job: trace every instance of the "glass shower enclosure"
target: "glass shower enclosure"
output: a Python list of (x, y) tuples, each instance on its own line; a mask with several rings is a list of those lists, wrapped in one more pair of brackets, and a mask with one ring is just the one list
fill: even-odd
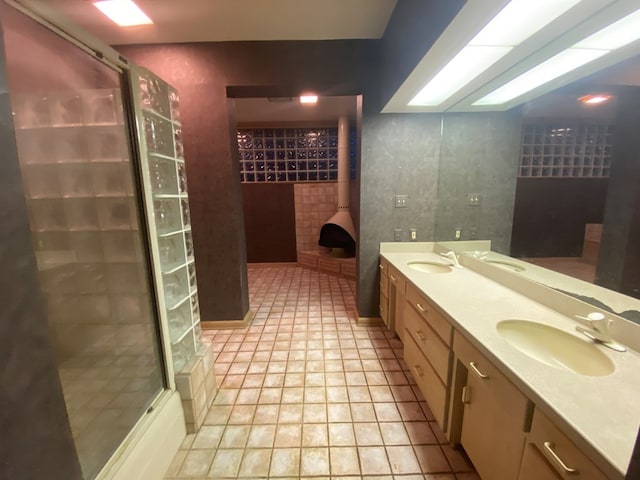
[(84, 477), (94, 479), (167, 386), (169, 376), (180, 371), (199, 346), (200, 329), (197, 290), (177, 92), (153, 74), (140, 68), (121, 69), (69, 38), (46, 27), (17, 9), (4, 7), (2, 21), (5, 40), (6, 65), (18, 153), (40, 286), (73, 437)]

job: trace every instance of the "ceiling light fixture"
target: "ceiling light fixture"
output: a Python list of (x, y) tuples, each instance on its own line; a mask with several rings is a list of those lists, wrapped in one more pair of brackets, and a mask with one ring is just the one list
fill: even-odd
[(582, 103), (591, 105), (603, 103), (608, 101), (611, 97), (611, 95), (605, 94), (590, 94), (577, 98)]
[(318, 99), (318, 95), (301, 95), (300, 98), (300, 103), (303, 104), (313, 104), (317, 103)]
[(132, 0), (102, 0), (100, 1), (94, 1), (93, 5), (101, 11), (106, 16), (115, 23), (122, 27), (126, 27), (152, 24), (153, 22)]
[(441, 104), (508, 53), (516, 46), (534, 34), (582, 0), (512, 0), (451, 60), (411, 99), (408, 106), (436, 106)]
[(561, 76), (613, 51), (640, 39), (640, 9), (613, 23), (531, 69), (473, 103), (473, 106), (501, 105), (518, 97), (533, 89)]

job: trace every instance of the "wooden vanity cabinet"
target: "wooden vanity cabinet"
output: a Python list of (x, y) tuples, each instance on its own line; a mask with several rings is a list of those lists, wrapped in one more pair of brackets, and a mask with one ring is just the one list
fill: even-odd
[(466, 384), (460, 393), (463, 406), (460, 433), (460, 442), (483, 480), (517, 480), (532, 408), (528, 400), (499, 370), (464, 337), (456, 331), (454, 334), (453, 347), (457, 361), (456, 372), (460, 371), (460, 366), (464, 365), (467, 369)]
[(389, 268), (389, 262), (381, 256), (379, 263), (380, 277), (380, 302), (379, 304), (380, 316), (387, 327), (389, 327), (389, 278), (388, 274)]
[(434, 417), (444, 432), (447, 428), (448, 403), (452, 355), (450, 349), (453, 329), (447, 319), (436, 309), (432, 303), (411, 284), (407, 282), (406, 287), (406, 301), (404, 305), (404, 315), (403, 320), (405, 329), (404, 342), (404, 358), (412, 373), (415, 380), (430, 408)]
[(524, 453), (520, 471), (519, 480), (606, 480), (606, 476), (540, 411), (536, 409)]
[(389, 267), (389, 314), (392, 318), (391, 325), (396, 334), (403, 343), (404, 341), (404, 312), (406, 280), (404, 276), (391, 264)]

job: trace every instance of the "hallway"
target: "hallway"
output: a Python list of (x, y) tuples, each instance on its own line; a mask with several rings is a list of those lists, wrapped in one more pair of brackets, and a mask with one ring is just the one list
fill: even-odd
[(292, 479), (301, 478), (330, 479), (479, 480), (473, 469), (463, 456), (448, 445), (402, 360), (402, 343), (383, 327), (356, 326), (353, 318), (355, 307), (355, 285), (353, 281), (292, 266), (262, 266), (249, 266), (250, 303), (255, 318), (250, 327), (237, 330), (206, 330), (202, 338), (215, 352), (215, 365), (219, 391), (199, 433), (187, 436), (167, 472), (166, 479), (242, 478), (247, 479), (265, 478)]

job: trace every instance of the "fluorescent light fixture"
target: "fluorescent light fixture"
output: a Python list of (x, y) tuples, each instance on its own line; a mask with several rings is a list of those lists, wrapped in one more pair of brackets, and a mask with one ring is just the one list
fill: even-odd
[(512, 0), (451, 60), (411, 99), (408, 106), (435, 106), (441, 104), (504, 56), (515, 47), (582, 0)]
[(554, 56), (514, 79), (473, 103), (474, 106), (501, 105), (533, 89), (582, 66), (598, 58), (639, 39), (640, 39), (640, 10), (638, 10), (611, 24)]
[(313, 104), (317, 103), (318, 99), (318, 95), (301, 95), (300, 98), (300, 103), (305, 104)]
[(582, 103), (591, 105), (596, 104), (600, 104), (608, 101), (611, 97), (611, 95), (605, 94), (588, 94), (577, 99)]
[(473, 103), (474, 106), (485, 105), (498, 105), (503, 104), (549, 81), (590, 62), (608, 53), (606, 50), (598, 50), (576, 49), (571, 48), (563, 51), (531, 69), (513, 80)]
[(132, 0), (102, 0), (93, 2), (94, 6), (99, 9), (102, 13), (119, 26), (124, 27), (153, 24), (153, 22)]

